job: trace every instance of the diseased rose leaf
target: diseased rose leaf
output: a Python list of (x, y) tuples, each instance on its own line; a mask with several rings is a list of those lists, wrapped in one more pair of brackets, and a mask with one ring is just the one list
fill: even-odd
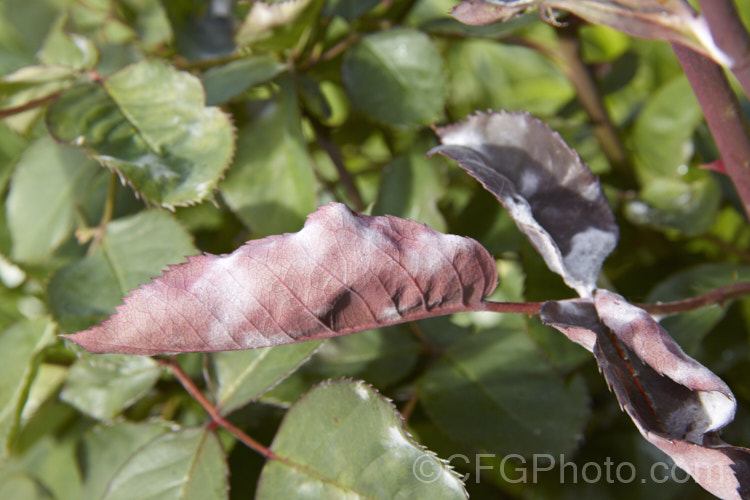
[(562, 276), (566, 283), (584, 297), (590, 297), (603, 262), (616, 245), (619, 233), (614, 217), (597, 179), (581, 161), (577, 153), (568, 146), (559, 135), (542, 122), (525, 113), (490, 112), (473, 115), (467, 121), (436, 129), (443, 145), (432, 149), (427, 155), (438, 153), (453, 159), (498, 199), (544, 259), (549, 268)]
[(639, 38), (662, 40), (680, 43), (711, 57), (721, 64), (728, 65), (731, 61), (728, 56), (716, 46), (704, 17), (699, 15), (685, 0), (522, 0), (467, 0), (457, 5), (451, 14), (462, 23), (470, 25), (484, 25), (506, 21), (534, 7), (538, 8), (543, 18), (554, 23), (553, 9), (568, 11), (591, 23), (605, 25)]
[(218, 256), (209, 254), (190, 257), (188, 263), (174, 266), (162, 276), (136, 290), (117, 308), (118, 313), (100, 325), (67, 337), (90, 351), (143, 354), (249, 349), (335, 336), (460, 311), (479, 304), (497, 285), (497, 266), (487, 251), (473, 239), (440, 233), (419, 223), (390, 216), (374, 217), (354, 214), (344, 204), (331, 204), (311, 214), (303, 229), (297, 233), (251, 241), (230, 254)]
[(632, 419), (643, 436), (673, 459), (677, 465), (689, 473), (706, 490), (722, 498), (737, 499), (745, 497), (750, 486), (750, 450), (725, 444), (718, 438), (718, 431), (733, 420), (736, 406), (735, 398), (725, 383), (708, 369), (687, 355), (646, 311), (626, 302), (620, 295), (597, 289), (593, 300), (555, 301), (546, 302), (541, 311), (542, 320), (593, 352), (600, 369), (623, 409)]

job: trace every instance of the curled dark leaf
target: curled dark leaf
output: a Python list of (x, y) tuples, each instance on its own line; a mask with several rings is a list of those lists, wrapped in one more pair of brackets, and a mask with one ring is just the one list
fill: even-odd
[(551, 270), (561, 275), (567, 284), (583, 296), (589, 297), (595, 285), (603, 261), (616, 245), (619, 231), (598, 180), (582, 162), (576, 152), (569, 147), (556, 132), (540, 121), (525, 113), (478, 113), (464, 122), (436, 129), (443, 145), (432, 149), (429, 154), (439, 153), (452, 159), (474, 177), (503, 204), (520, 229), (540, 253)]
[(648, 39), (665, 40), (682, 44), (713, 58), (718, 64), (729, 65), (731, 60), (714, 42), (705, 18), (697, 12), (684, 0), (490, 0), (464, 0), (453, 9), (452, 14), (460, 22), (470, 25), (484, 25), (505, 21), (536, 6), (547, 21), (557, 25), (552, 9), (567, 11), (589, 22), (608, 26), (635, 37)]
[(734, 419), (736, 400), (724, 382), (710, 370), (685, 354), (669, 335), (646, 311), (630, 304), (619, 295), (598, 289), (593, 300), (551, 301), (542, 306), (541, 315), (543, 321), (593, 352), (600, 369), (623, 409), (632, 419), (644, 438), (666, 453), (708, 491), (721, 498), (732, 499), (746, 498), (750, 487), (750, 450), (725, 444), (718, 436), (718, 431)]
[(249, 349), (335, 336), (422, 318), (482, 307), (482, 299), (493, 291), (497, 283), (497, 271), (495, 261), (482, 246), (470, 238), (442, 234), (423, 224), (390, 216), (373, 217), (354, 214), (344, 204), (331, 204), (310, 215), (303, 229), (296, 233), (250, 241), (231, 254), (218, 256), (209, 254), (190, 257), (187, 263), (173, 267), (162, 276), (134, 291), (117, 309), (118, 313), (100, 325), (68, 337), (90, 351), (145, 354)]

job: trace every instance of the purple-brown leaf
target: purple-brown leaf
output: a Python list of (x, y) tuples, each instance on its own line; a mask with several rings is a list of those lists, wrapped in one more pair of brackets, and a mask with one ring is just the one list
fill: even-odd
[(231, 254), (218, 256), (209, 254), (190, 257), (187, 263), (175, 266), (160, 277), (132, 292), (117, 309), (117, 313), (100, 325), (68, 337), (89, 351), (146, 354), (249, 349), (335, 336), (481, 306), (482, 299), (497, 286), (497, 266), (487, 251), (473, 239), (440, 233), (420, 223), (390, 216), (374, 217), (354, 214), (343, 204), (330, 204), (311, 214), (302, 230), (296, 233), (250, 241)]
[(542, 122), (525, 113), (478, 113), (464, 122), (436, 129), (443, 145), (432, 149), (429, 154), (440, 153), (456, 161), (500, 201), (521, 230), (540, 253), (551, 270), (561, 275), (567, 284), (583, 296), (590, 297), (604, 260), (617, 244), (619, 230), (598, 180), (581, 161), (577, 153), (568, 146), (559, 135)]
[(484, 25), (505, 21), (531, 8), (537, 7), (547, 21), (556, 23), (552, 13), (552, 9), (568, 11), (591, 23), (605, 25), (639, 38), (665, 40), (682, 44), (714, 59), (717, 63), (728, 66), (732, 60), (714, 42), (704, 16), (699, 15), (685, 0), (494, 0), (490, 1), (474, 0), (466, 0), (454, 7), (452, 14), (460, 22), (470, 25)]
[(746, 498), (750, 484), (750, 450), (727, 445), (718, 438), (718, 431), (733, 420), (736, 407), (734, 396), (724, 382), (711, 371), (685, 354), (664, 329), (645, 311), (629, 303), (619, 295), (598, 289), (593, 300), (555, 301), (546, 302), (541, 311), (542, 320), (593, 352), (600, 369), (623, 409), (632, 419), (644, 437), (668, 455), (708, 491), (721, 498), (734, 499)]

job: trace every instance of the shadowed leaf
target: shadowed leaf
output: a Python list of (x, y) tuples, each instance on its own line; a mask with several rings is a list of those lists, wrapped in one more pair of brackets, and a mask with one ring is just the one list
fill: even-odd
[(597, 179), (581, 161), (578, 155), (554, 132), (542, 122), (524, 113), (479, 113), (460, 123), (435, 129), (443, 145), (432, 149), (428, 155), (438, 153), (453, 159), (498, 199), (541, 255), (550, 269), (561, 275), (567, 284), (583, 296), (590, 296), (595, 285), (603, 261), (616, 245), (619, 231)]
[(390, 216), (376, 217), (357, 215), (341, 204), (331, 204), (311, 214), (301, 232), (251, 241), (231, 254), (218, 256), (209, 254), (189, 257), (188, 263), (173, 267), (161, 277), (133, 292), (118, 309), (118, 313), (100, 325), (68, 337), (90, 351), (143, 354), (248, 349), (329, 337), (464, 310), (472, 306), (481, 308), (481, 299), (493, 291), (498, 282), (495, 262), (485, 249), (472, 239), (442, 234), (422, 224)]
[(692, 475), (698, 483), (711, 493), (725, 499), (744, 499), (750, 489), (750, 450), (724, 444), (718, 436), (718, 431), (733, 420), (736, 406), (735, 398), (725, 383), (705, 367), (685, 354), (682, 350), (647, 312), (626, 302), (620, 295), (598, 289), (593, 300), (546, 302), (541, 311), (542, 320), (593, 352), (600, 369), (623, 409), (632, 419), (643, 436), (673, 459), (677, 465)]

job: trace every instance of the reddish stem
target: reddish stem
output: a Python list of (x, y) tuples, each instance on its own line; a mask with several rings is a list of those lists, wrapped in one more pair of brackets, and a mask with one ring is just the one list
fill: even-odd
[(678, 44), (672, 43), (673, 48), (687, 76), (704, 113), (707, 122), (720, 153), (728, 174), (732, 180), (744, 207), (746, 215), (750, 218), (750, 139), (747, 132), (748, 128), (737, 98), (733, 92), (722, 69), (710, 59)]
[(0, 110), (0, 119), (6, 118), (38, 107), (56, 99), (63, 93), (61, 92), (57, 92), (47, 96), (30, 101), (25, 104), (18, 106)]
[(750, 282), (740, 282), (717, 288), (703, 295), (677, 301), (671, 302), (651, 304), (635, 304), (652, 314), (661, 315), (670, 315), (693, 310), (710, 305), (717, 304), (722, 304), (730, 299), (745, 295), (750, 293)]
[(698, 0), (703, 14), (708, 24), (716, 46), (732, 59), (730, 68), (742, 87), (746, 95), (750, 96), (750, 35), (743, 24), (732, 0)]
[(216, 408), (205, 396), (198, 388), (191, 378), (184, 372), (177, 362), (175, 358), (163, 359), (165, 358), (156, 358), (160, 363), (169, 367), (174, 375), (191, 397), (197, 401), (205, 410), (215, 424), (225, 429), (247, 446), (261, 454), (267, 459), (276, 459), (281, 459), (269, 449), (246, 434), (240, 429), (235, 426), (220, 414)]

